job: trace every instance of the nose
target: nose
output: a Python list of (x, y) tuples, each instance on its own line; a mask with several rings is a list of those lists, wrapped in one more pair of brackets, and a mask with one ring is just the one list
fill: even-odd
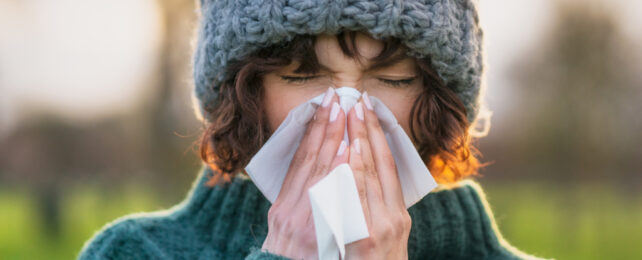
[(338, 79), (334, 77), (333, 76), (332, 83), (336, 88), (345, 87), (350, 87), (355, 89), (360, 92), (364, 92), (362, 81), (359, 79), (351, 79), (353, 80), (345, 79)]

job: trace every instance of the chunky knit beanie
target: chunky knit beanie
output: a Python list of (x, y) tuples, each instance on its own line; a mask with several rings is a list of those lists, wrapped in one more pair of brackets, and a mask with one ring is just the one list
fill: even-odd
[(238, 60), (259, 49), (274, 44), (291, 40), (298, 34), (319, 34), (323, 33), (336, 34), (344, 30), (366, 30), (376, 39), (392, 36), (400, 39), (409, 49), (408, 54), (417, 58), (430, 57), (432, 66), (447, 86), (455, 92), (465, 105), (469, 122), (473, 122), (477, 115), (479, 107), (479, 96), (483, 69), (482, 46), (483, 33), (478, 22), (477, 8), (473, 0), (266, 0), (200, 0), (200, 22), (193, 62), (193, 69), (195, 85), (194, 97), (198, 100), (199, 117), (207, 119), (209, 116), (204, 108), (213, 105), (216, 101), (220, 85), (225, 78), (225, 68), (231, 61)]

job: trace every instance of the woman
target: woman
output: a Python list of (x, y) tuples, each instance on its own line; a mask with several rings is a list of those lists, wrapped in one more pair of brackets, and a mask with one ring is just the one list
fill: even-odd
[[(499, 234), (479, 185), (464, 178), (475, 174), (480, 166), (476, 158), (469, 133), (477, 116), (482, 68), (481, 44), (482, 32), (478, 26), (476, 7), (468, 1), (358, 1), (352, 2), (274, 1), (253, 6), (243, 1), (201, 1), (202, 16), (194, 67), (198, 112), (207, 125), (202, 141), (201, 156), (205, 164), (186, 200), (168, 211), (126, 216), (106, 226), (87, 242), (80, 255), (81, 259), (106, 258), (273, 259), (318, 257), (307, 189), (340, 163), (348, 163), (353, 170), (370, 236), (346, 246), (346, 259), (424, 259), (428, 258), (469, 259), (485, 258), (502, 259), (533, 258), (509, 246)], [(292, 161), (282, 189), (274, 204), (268, 202), (242, 170), (281, 123), (291, 109), (320, 94), (324, 94), (324, 101), (318, 106)], [(391, 110), (413, 142), (434, 177), (442, 185), (408, 209), (404, 206), (394, 161), (368, 96), (376, 96)], [(364, 93), (358, 103), (346, 115), (338, 106), (333, 87), (350, 86)], [(350, 141), (349, 145), (342, 141), (346, 124)]]

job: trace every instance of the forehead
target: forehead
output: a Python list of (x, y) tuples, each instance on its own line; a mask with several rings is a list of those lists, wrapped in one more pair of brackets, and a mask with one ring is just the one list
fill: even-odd
[(384, 49), (384, 44), (380, 41), (364, 33), (358, 33), (355, 38), (354, 45), (350, 44), (347, 38), (348, 48), (355, 48), (360, 55), (353, 57), (346, 56), (342, 51), (337, 36), (324, 34), (317, 36), (315, 44), (315, 52), (320, 66), (322, 70), (334, 72), (341, 70), (356, 70), (368, 72), (382, 70), (398, 69), (407, 71), (415, 68), (415, 63), (414, 58), (408, 57), (402, 53), (403, 49), (399, 48), (390, 58), (382, 62), (374, 63), (373, 59), (377, 57)]
[[(342, 56), (336, 53), (342, 53), (337, 36), (324, 34), (322, 34), (316, 37), (315, 48), (316, 54), (320, 61), (325, 59), (326, 60), (330, 59), (336, 56)], [(383, 49), (383, 44), (382, 42), (362, 33), (357, 33), (355, 39), (354, 46), (363, 57), (367, 59), (371, 59), (377, 56)], [(346, 42), (350, 42), (349, 41), (346, 36)]]

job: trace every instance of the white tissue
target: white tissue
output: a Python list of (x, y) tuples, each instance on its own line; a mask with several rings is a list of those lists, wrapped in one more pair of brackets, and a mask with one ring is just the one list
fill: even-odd
[(345, 163), (339, 165), (326, 176), (319, 181), (309, 189), (312, 212), (315, 228), (319, 259), (337, 259), (340, 254), (341, 259), (345, 259), (345, 245), (368, 237), (367, 225), (358, 194), (354, 177), (349, 165)]
[[(309, 189), (320, 259), (338, 259), (339, 255), (343, 258), (346, 244), (368, 237), (368, 233), (352, 172), (348, 164), (342, 164), (335, 168), (325, 177)], [(307, 124), (312, 118), (318, 105), (322, 102), (324, 95), (322, 94), (292, 109), (286, 118), (263, 146), (251, 160), (245, 169), (255, 184), (270, 202), (274, 203), (279, 193), (292, 159), (306, 130)], [(375, 112), (378, 117), (390, 149), (395, 161), (406, 208), (410, 207), (434, 189), (437, 185), (418, 153), (411, 140), (399, 124), (391, 111), (377, 97), (369, 96)], [(342, 109), (347, 113), (357, 102), (362, 93), (351, 87), (336, 88)], [(347, 131), (343, 137), (349, 145)]]

